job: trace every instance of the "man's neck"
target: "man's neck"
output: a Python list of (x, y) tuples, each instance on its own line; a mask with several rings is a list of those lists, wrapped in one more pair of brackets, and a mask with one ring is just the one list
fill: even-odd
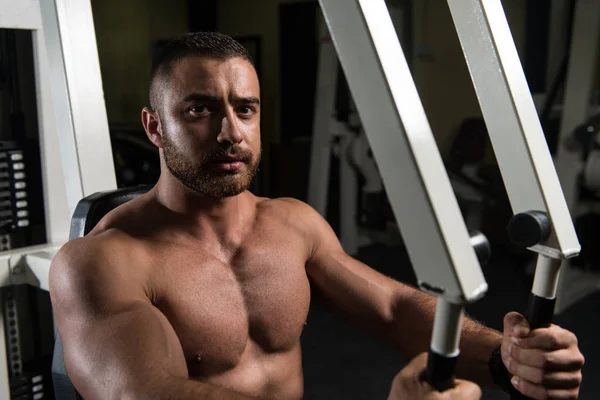
[(215, 198), (201, 195), (188, 188), (176, 179), (167, 179), (162, 175), (154, 189), (158, 203), (180, 216), (186, 226), (181, 227), (195, 236), (210, 241), (214, 240), (223, 245), (238, 241), (245, 232), (250, 220), (254, 215), (254, 207), (251, 208), (252, 196), (246, 191), (238, 195), (224, 198)]

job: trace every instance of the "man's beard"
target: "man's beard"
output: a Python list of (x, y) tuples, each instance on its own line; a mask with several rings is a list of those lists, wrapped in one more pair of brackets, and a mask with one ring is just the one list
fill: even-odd
[[(257, 171), (261, 156), (260, 151), (255, 157), (251, 151), (238, 148), (234, 146), (213, 149), (191, 160), (181, 153), (170, 139), (170, 135), (165, 132), (163, 136), (163, 153), (165, 164), (172, 175), (188, 188), (201, 195), (219, 199), (237, 195), (247, 190), (250, 186)], [(211, 165), (217, 157), (227, 156), (225, 155), (238, 157), (244, 162), (244, 166), (235, 172), (221, 171), (212, 168)]]

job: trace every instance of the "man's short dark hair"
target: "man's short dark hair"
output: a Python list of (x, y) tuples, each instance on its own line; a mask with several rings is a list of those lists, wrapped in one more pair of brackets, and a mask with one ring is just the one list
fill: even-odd
[(233, 58), (241, 58), (253, 63), (249, 54), (245, 47), (231, 37), (222, 33), (212, 32), (193, 32), (184, 35), (168, 42), (161, 50), (158, 55), (153, 61), (149, 91), (150, 106), (156, 110), (160, 103), (160, 91), (161, 83), (169, 74), (174, 63), (182, 59), (189, 57), (203, 57), (220, 59), (225, 60)]

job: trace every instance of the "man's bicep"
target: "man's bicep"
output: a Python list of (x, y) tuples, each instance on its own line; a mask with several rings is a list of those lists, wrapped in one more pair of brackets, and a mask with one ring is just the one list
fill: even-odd
[(187, 368), (179, 340), (168, 321), (135, 286), (118, 278), (124, 278), (115, 273), (112, 279), (109, 267), (102, 271), (90, 271), (90, 265), (72, 265), (72, 261), (58, 258), (51, 268), (50, 287), (55, 317), (62, 343), (66, 369), (73, 384), (86, 398), (106, 398), (109, 393), (118, 397), (145, 384), (149, 381), (168, 376), (187, 377)]
[(310, 223), (313, 250), (307, 264), (307, 273), (311, 281), (325, 301), (345, 314), (352, 315), (362, 314), (378, 318), (382, 321), (392, 318), (393, 309), (397, 296), (413, 290), (375, 270), (349, 255), (344, 251), (335, 234), (325, 219), (314, 211), (307, 212), (306, 224)]
[(172, 328), (164, 316), (147, 305), (140, 304), (115, 314), (83, 322), (79, 327), (75, 325), (76, 320), (68, 322), (60, 329), (66, 368), (73, 383), (85, 396), (86, 392), (93, 395), (135, 393), (150, 382), (175, 377), (187, 378), (187, 369), (181, 347)]

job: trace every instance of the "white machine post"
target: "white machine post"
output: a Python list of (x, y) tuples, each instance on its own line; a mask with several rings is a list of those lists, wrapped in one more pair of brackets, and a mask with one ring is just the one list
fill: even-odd
[(117, 188), (109, 129), (104, 98), (91, 4), (90, 0), (79, 1), (61, 0), (41, 0), (40, 4), (49, 62), (49, 68), (63, 167), (68, 198), (69, 215), (72, 215), (79, 200), (94, 193)]
[[(17, 249), (0, 253), (0, 285), (19, 283), (30, 283), (48, 291), (48, 274), (51, 261), (57, 250), (69, 239), (69, 223), (76, 204), (82, 197), (98, 191), (117, 188), (102, 87), (91, 5), (90, 1), (50, 0), (0, 0), (0, 28), (27, 30), (32, 32), (35, 80), (46, 226), (47, 244)], [(3, 322), (0, 316), (0, 399), (10, 398)]]
[(553, 314), (561, 260), (579, 255), (580, 247), (572, 221), (519, 58), (502, 5), (501, 0), (447, 0), (467, 63), (511, 204), (514, 216), (509, 225), (509, 235), (513, 242), (538, 253), (538, 261), (527, 316), (532, 329), (550, 325)]
[(434, 387), (443, 390), (453, 385), (463, 306), (468, 303), (477, 300), (485, 294), (487, 287), (480, 265), (451, 186), (389, 13), (384, 0), (320, 0), (320, 4), (374, 156), (378, 164), (388, 197), (399, 226), (421, 288), (437, 296), (438, 304), (428, 366), (428, 380)]

